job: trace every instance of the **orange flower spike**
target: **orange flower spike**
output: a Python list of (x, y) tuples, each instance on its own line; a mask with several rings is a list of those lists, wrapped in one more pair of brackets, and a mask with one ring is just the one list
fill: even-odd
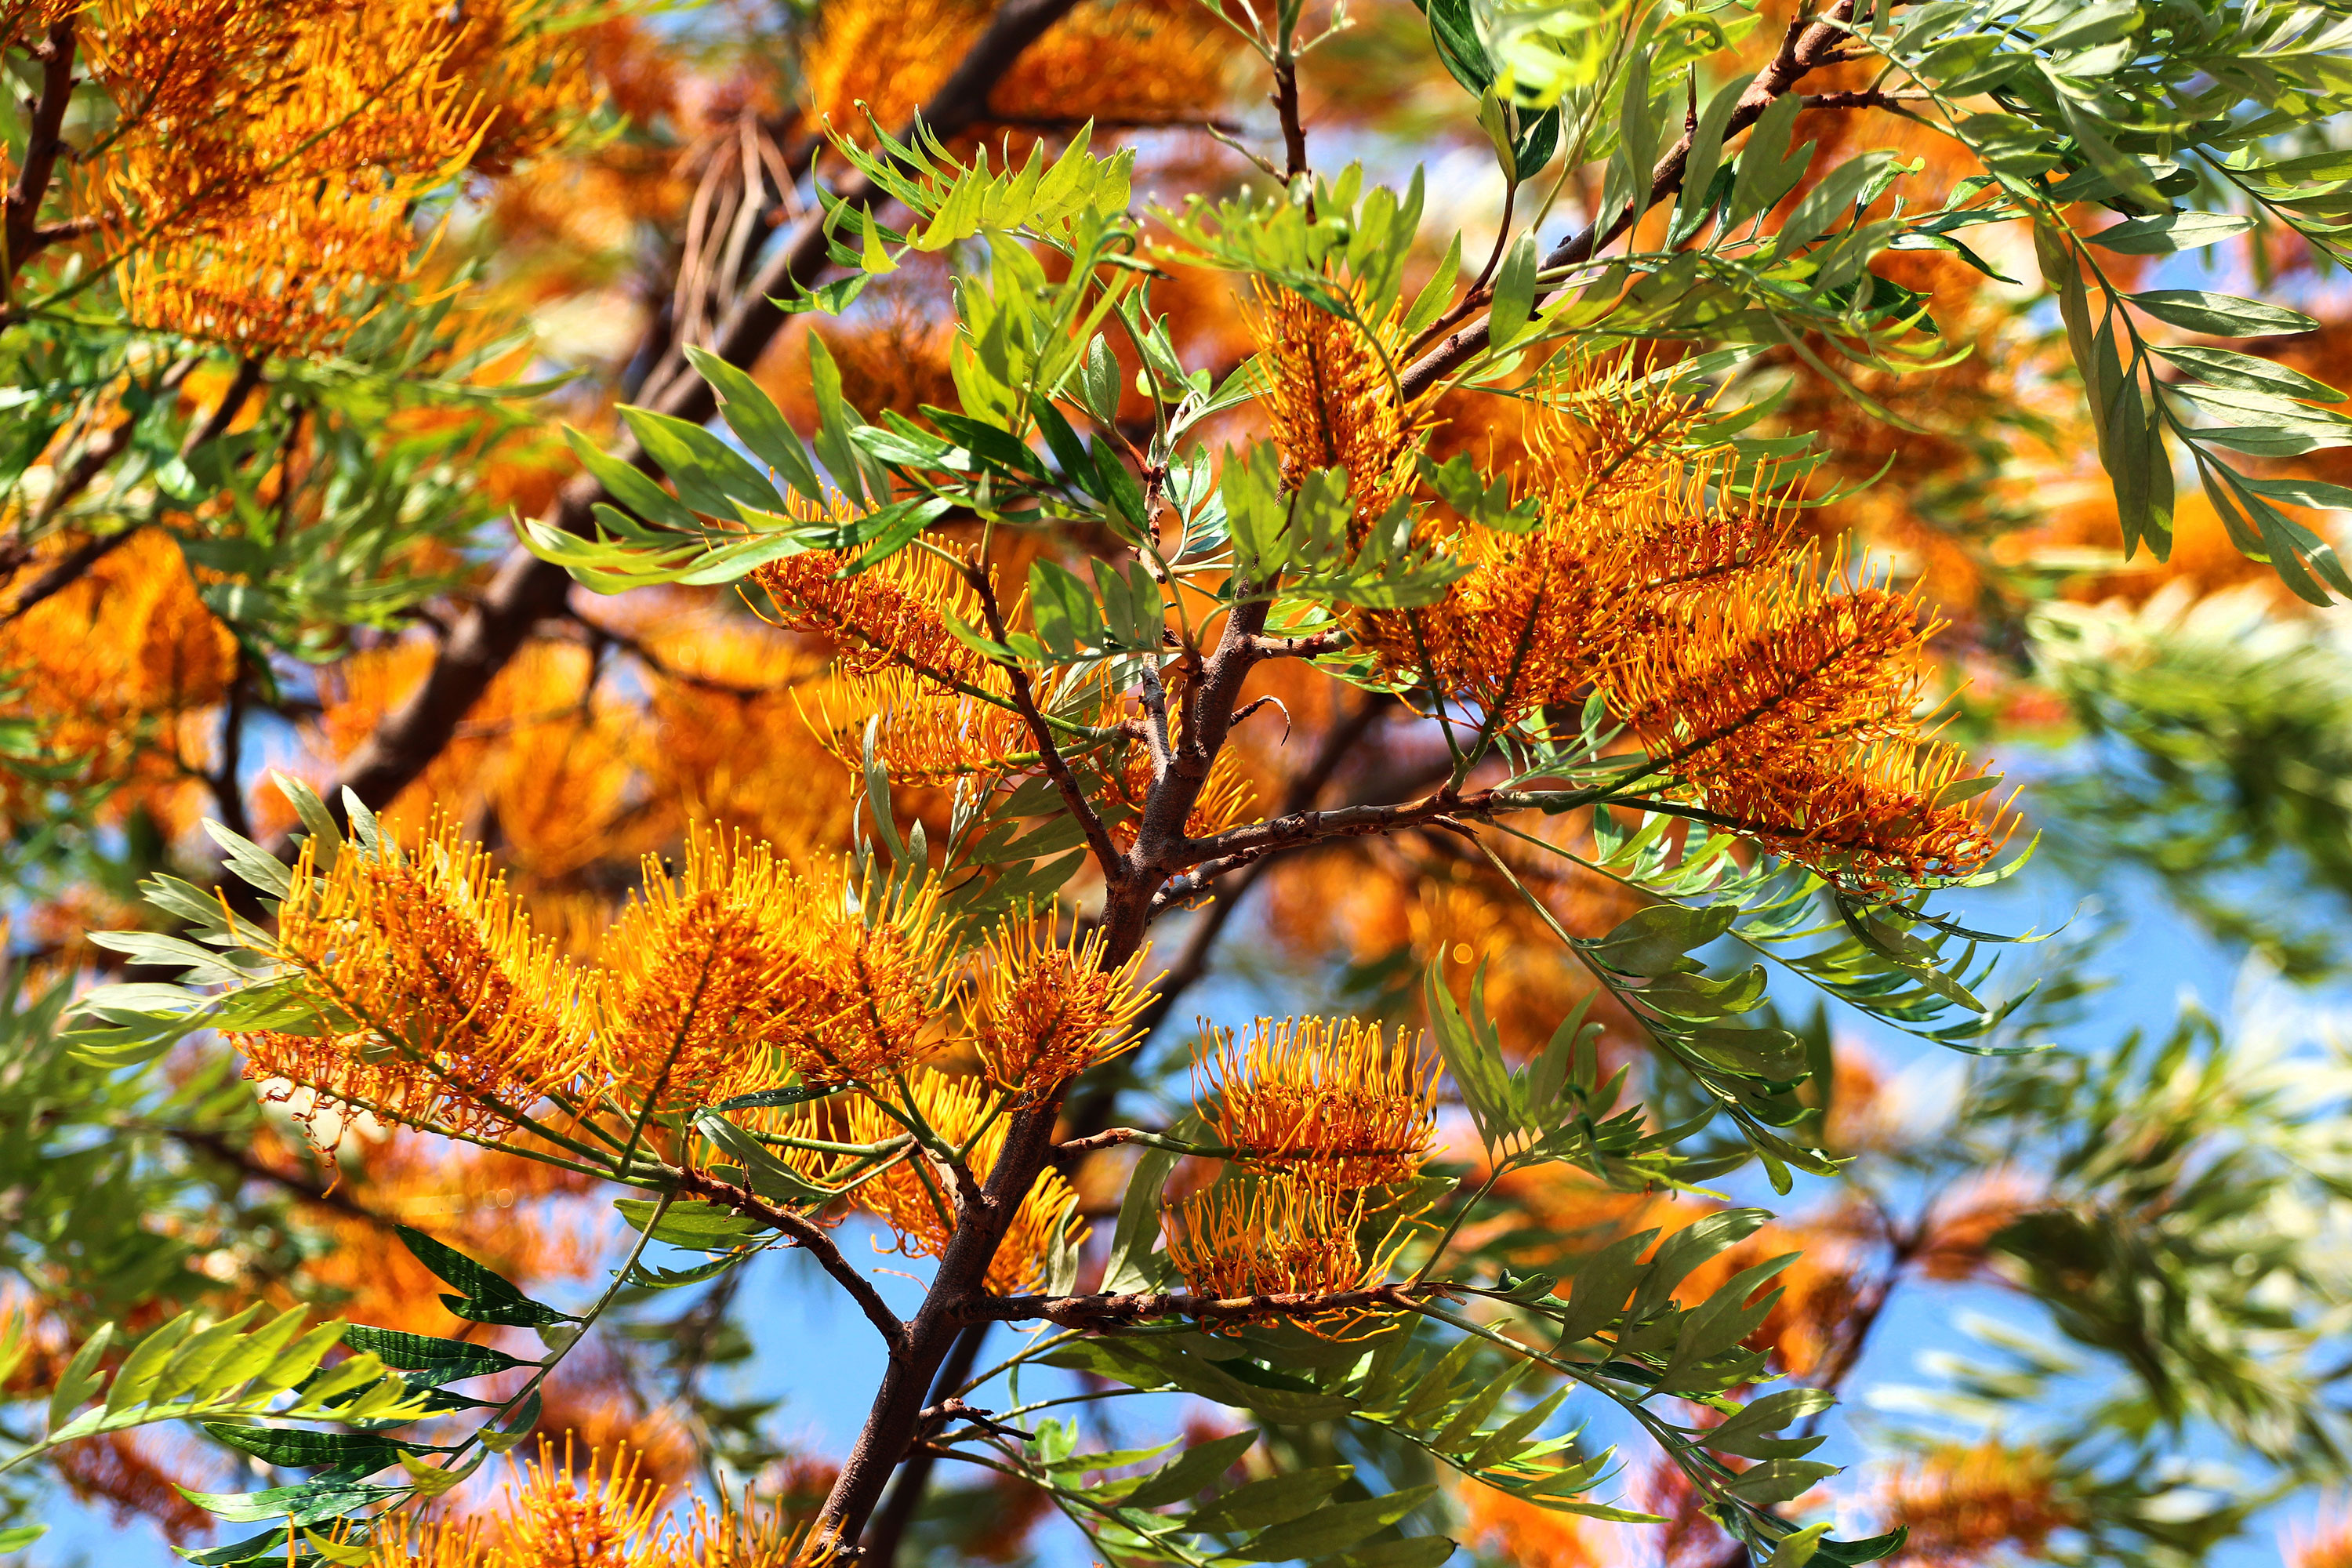
[(751, 580), (776, 602), (786, 627), (824, 637), (838, 644), (837, 664), (851, 674), (871, 675), (894, 668), (910, 671), (952, 691), (960, 687), (1001, 691), (1003, 676), (996, 667), (955, 637), (947, 622), (950, 614), (971, 627), (983, 624), (977, 595), (958, 573), (929, 552), (906, 551), (854, 577), (835, 575), (854, 558), (845, 552), (808, 552), (764, 564), (752, 572)]
[(1059, 944), (1053, 940), (1054, 921), (1031, 912), (1006, 919), (987, 939), (983, 973), (968, 1005), (968, 1016), (991, 1082), (1024, 1106), (1043, 1103), (1078, 1073), (1139, 1043), (1130, 1026), (1150, 999), (1150, 989), (1139, 983), (1146, 953), (1139, 952), (1113, 970), (1101, 967), (1108, 935), (1098, 929)]
[(839, 1560), (838, 1543), (816, 1535), (813, 1525), (793, 1525), (782, 1510), (754, 1506), (748, 1487), (741, 1505), (724, 1499), (715, 1510), (699, 1495), (692, 1500), (690, 1512), (666, 1568), (824, 1568)]
[(869, 873), (839, 913), (811, 913), (799, 927), (806, 960), (806, 997), (780, 1026), (777, 1039), (792, 1067), (811, 1083), (877, 1085), (915, 1066), (935, 1047), (937, 1021), (957, 1000), (957, 935), (953, 921), (941, 910), (942, 884), (930, 878), (919, 889)]
[(656, 1526), (663, 1499), (661, 1489), (638, 1474), (638, 1458), (632, 1452), (620, 1453), (605, 1469), (600, 1456), (591, 1453), (584, 1479), (577, 1473), (568, 1436), (561, 1467), (552, 1462), (552, 1446), (542, 1436), (538, 1459), (509, 1510), (502, 1512), (504, 1544), (515, 1561), (595, 1568), (629, 1568), (658, 1562)]
[(803, 713), (819, 743), (847, 768), (860, 769), (866, 721), (879, 715), (876, 755), (894, 782), (936, 784), (971, 773), (1004, 772), (1034, 763), (1036, 743), (1018, 712), (971, 697), (940, 690), (937, 684), (910, 670), (892, 668), (868, 676), (847, 675), (830, 684)]
[(1221, 1300), (1259, 1295), (1335, 1292), (1360, 1288), (1382, 1270), (1366, 1267), (1357, 1236), (1366, 1215), (1365, 1194), (1284, 1173), (1266, 1179), (1220, 1181), (1162, 1214), (1168, 1254), (1194, 1293)]
[(1261, 400), (1282, 458), (1283, 485), (1294, 489), (1312, 470), (1341, 467), (1348, 471), (1358, 523), (1368, 526), (1413, 483), (1412, 455), (1432, 421), (1431, 399), (1407, 404), (1400, 400), (1392, 368), (1407, 346), (1398, 311), (1368, 328), (1332, 313), (1294, 292), (1260, 287), (1255, 328), (1265, 359), (1265, 386)]
[(1217, 1033), (1213, 1065), (1205, 1053), (1195, 1053), (1195, 1086), (1213, 1069), (1213, 1093), (1194, 1093), (1213, 1132), (1244, 1163), (1306, 1173), (1339, 1188), (1356, 1189), (1411, 1180), (1427, 1158), (1435, 1138), (1436, 1069), (1418, 1040), (1384, 1042), (1381, 1026), (1349, 1019), (1261, 1019), (1255, 1025), (1246, 1045), (1236, 1050), (1233, 1031)]
[(309, 976), (313, 995), (354, 1026), (351, 1033), (311, 1037), (269, 1030), (228, 1037), (246, 1056), (247, 1078), (288, 1082), (270, 1097), (284, 1100), (295, 1085), (404, 1125), (436, 1123), (477, 1135), (503, 1135), (520, 1114), (552, 1092), (576, 1089), (592, 1058), (579, 976), (551, 942), (533, 935), (527, 915), (483, 852), (446, 824), (409, 850), (387, 836), (381, 856), (348, 845), (327, 873), (315, 869), (316, 840), (306, 843), (279, 916), (278, 955)]
[(602, 945), (606, 977), (600, 988), (599, 1043), (608, 1068), (641, 1104), (669, 1108), (698, 1100), (720, 1077), (759, 1069), (764, 1052), (796, 1008), (812, 1005), (804, 952), (806, 891), (768, 847), (692, 829), (680, 874), (672, 877), (653, 856), (646, 861), (643, 893), (611, 929)]
[(1823, 739), (1866, 741), (1909, 733), (1927, 683), (1923, 643), (1937, 628), (1922, 626), (1916, 599), (1865, 584), (1842, 592), (1820, 581), (1802, 556), (1775, 582), (1686, 614), (1675, 634), (1643, 640), (1601, 682), (1615, 707), (1676, 776), (1703, 784)]

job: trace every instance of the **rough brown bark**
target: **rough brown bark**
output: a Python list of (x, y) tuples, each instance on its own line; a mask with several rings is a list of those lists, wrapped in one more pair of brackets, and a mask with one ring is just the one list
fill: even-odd
[(41, 67), (41, 89), (32, 106), (23, 162), (17, 178), (5, 197), (5, 213), (0, 216), (0, 300), (12, 294), (14, 273), (35, 250), (39, 213), (63, 148), (62, 125), (73, 92), (77, 18), (68, 15), (53, 23), (42, 41), (28, 50)]

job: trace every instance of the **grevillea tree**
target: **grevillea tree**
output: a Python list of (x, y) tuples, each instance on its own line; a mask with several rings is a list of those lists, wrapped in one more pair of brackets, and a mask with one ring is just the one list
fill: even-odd
[[(1889, 390), (1969, 352), (1944, 325), (1979, 274), (2031, 256), (2053, 303), (2127, 551), (2169, 550), (2176, 474), (2194, 473), (2231, 542), (2307, 600), (2352, 591), (2314, 515), (2352, 494), (2286, 460), (2349, 443), (2337, 393), (2279, 358), (2221, 345), (2313, 324), (2275, 303), (2147, 282), (2138, 260), (2253, 234), (2336, 258), (2351, 155), (2337, 150), (2352, 16), (2333, 8), (1840, 1), (1760, 31), (1731, 1), (1472, 5), (1428, 0), (1410, 47), (1432, 50), (1506, 192), (1491, 246), (1431, 236), (1420, 171), (1348, 163), (1309, 141), (1301, 69), (1353, 45), (1339, 10), (821, 12), (803, 84), (815, 111), (788, 150), (750, 116), (682, 165), (701, 172), (658, 329), (611, 442), (567, 432), (575, 471), (515, 520), (520, 546), (451, 605), (484, 493), (448, 471), (488, 460), (537, 389), (488, 382), (493, 345), (446, 318), (419, 237), (459, 224), (445, 203), (579, 141), (627, 134), (583, 65), (608, 17), (557, 9), (56, 4), (0, 9), (36, 94), (12, 151), (5, 306), (19, 379), (61, 403), (16, 442), (48, 487), (25, 507), (12, 621), (163, 534), (195, 598), (142, 675), (170, 689), (61, 739), (46, 687), (15, 721), (20, 816), (131, 786), (135, 765), (210, 784), (218, 889), (160, 870), (140, 885), (152, 916), (89, 941), (136, 969), (27, 1014), (25, 1072), (108, 1099), (108, 1136), (176, 1143), (330, 1204), (345, 1147), (394, 1131), (489, 1151), (547, 1194), (619, 1191), (608, 1284), (570, 1308), (465, 1248), (359, 1205), (361, 1258), (398, 1269), (395, 1325), (312, 1325), (298, 1268), (256, 1282), (243, 1310), (153, 1310), (159, 1289), (71, 1344), (31, 1331), (46, 1417), (11, 1435), (1, 1470), (185, 1422), (282, 1484), (184, 1494), (257, 1534), (196, 1555), (385, 1564), (890, 1563), (943, 1464), (1013, 1479), (1066, 1515), (1105, 1563), (1439, 1565), (1457, 1551), (1452, 1499), (1499, 1497), (1517, 1512), (1612, 1522), (1672, 1511), (1711, 1561), (1802, 1564), (2049, 1542), (2176, 1562), (2252, 1505), (2200, 1514), (2057, 1443), (1927, 1449), (1883, 1530), (1832, 1531), (1820, 1423), (1906, 1269), (1961, 1278), (2000, 1235), (2031, 1289), (2251, 1452), (2312, 1479), (2336, 1416), (2259, 1382), (2257, 1331), (2313, 1350), (2324, 1281), (2278, 1263), (2305, 1293), (2268, 1307), (2225, 1258), (2165, 1255), (2226, 1352), (2181, 1374), (2166, 1359), (2195, 1333), (2174, 1321), (2143, 1356), (2123, 1304), (2076, 1288), (2112, 1187), (2136, 1212), (2210, 1213), (2216, 1234), (2245, 1207), (2202, 1185), (2209, 1152), (2260, 1126), (2279, 1134), (2228, 1167), (2244, 1193), (2327, 1188), (2343, 1154), (2270, 1079), (2211, 1071), (2192, 1108), (2157, 1104), (2210, 1048), (2191, 1026), (2139, 1078), (1988, 1073), (1971, 1091), (1969, 1131), (1907, 1176), (1985, 1180), (2020, 1119), (2138, 1131), (2124, 1166), (2088, 1142), (2030, 1201), (1929, 1204), (1914, 1226), (1873, 1194), (1883, 1278), (1830, 1277), (1734, 1199), (1850, 1181), (1847, 1102), (1818, 999), (1943, 1047), (2015, 1051), (2079, 988), (1996, 975), (1968, 893), (2011, 875), (2021, 804), (1960, 742), (1945, 624), (1923, 577), (1820, 521), (1880, 479), (1777, 410), (1793, 385), (1909, 429)], [(805, 1498), (770, 1485), (667, 1511), (619, 1447), (557, 1459), (547, 1412), (602, 1322), (673, 1290), (730, 1306), (757, 1258), (805, 1254), (881, 1347), (870, 1409), (838, 1468)], [(1508, 909), (1507, 942), (1412, 950), (1320, 1005), (1184, 1027), (1187, 989), (1267, 868), (1360, 841), (1412, 846), (1416, 887), (1477, 889)], [(571, 752), (509, 757), (491, 812), (419, 810), (418, 780), (469, 788), (470, 714), (544, 621), (582, 627), (589, 683), (563, 700), (593, 725), (603, 660), (624, 653), (690, 752), (673, 818), (635, 812), (618, 766), (578, 769)], [(335, 665), (366, 634), (434, 633), (330, 776), (276, 778), (271, 816), (247, 816), (246, 704), (285, 706), (276, 671)], [(939, 272), (953, 318), (927, 396), (871, 417), (821, 330), (799, 331), (788, 372), (770, 352), (788, 326), (867, 310), (895, 273)], [(1249, 1421), (1147, 1448), (1091, 1447), (1066, 1406), (1174, 1389)], [(1182, 200), (1138, 194), (1137, 124), (1202, 126), (1255, 173)], [(1940, 159), (1818, 153), (1800, 117), (1836, 110), (1935, 140)], [(1229, 56), (1267, 97), (1263, 142), (1205, 110)], [(593, 605), (726, 597), (667, 644)], [(1544, 1015), (1495, 980), (1540, 944), (1576, 999)], [(502, 1508), (451, 1506), (494, 1454), (539, 1458)], [(773, 637), (756, 688), (693, 663), (734, 638)], [(782, 764), (743, 715), (782, 691), (804, 748)], [(309, 1134), (301, 1172), (235, 1142), (264, 1115)], [(867, 1230), (914, 1271), (910, 1311), (843, 1238)], [(1577, 1413), (1600, 1408), (1646, 1467), (1644, 1497)], [(894, 49), (931, 61), (920, 98), (878, 98)], [(154, 737), (225, 708), (207, 760)], [(1022, 1395), (1021, 1373), (1079, 1373), (1077, 1394)], [(1301, 748), (1277, 791), (1249, 759)], [(224, 371), (200, 420), (178, 390)]]

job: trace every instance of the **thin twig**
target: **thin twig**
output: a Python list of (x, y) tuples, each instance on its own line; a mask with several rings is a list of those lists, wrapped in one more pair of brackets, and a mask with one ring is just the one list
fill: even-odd
[(872, 1283), (851, 1266), (824, 1229), (802, 1215), (770, 1204), (746, 1189), (690, 1169), (681, 1174), (679, 1188), (761, 1221), (784, 1233), (793, 1242), (809, 1252), (852, 1297), (883, 1337), (894, 1362), (906, 1353), (908, 1326), (890, 1310)]

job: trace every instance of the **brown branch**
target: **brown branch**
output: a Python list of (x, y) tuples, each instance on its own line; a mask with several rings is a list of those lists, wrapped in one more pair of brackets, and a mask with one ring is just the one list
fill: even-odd
[[(1839, 0), (1823, 16), (1801, 26), (1793, 23), (1774, 58), (1759, 72), (1735, 106), (1725, 132), (1726, 139), (1752, 126), (1772, 102), (1792, 91), (1799, 81), (1813, 70), (1836, 62), (1850, 34), (1847, 27), (1854, 0)], [(1544, 270), (1555, 270), (1586, 262), (1631, 229), (1642, 215), (1680, 189), (1692, 150), (1692, 138), (1685, 133), (1655, 165), (1647, 195), (1612, 218), (1605, 229), (1589, 226), (1554, 248), (1540, 263)], [(1440, 379), (1486, 349), (1489, 335), (1486, 322), (1482, 321), (1452, 332), (1404, 372), (1401, 379), (1402, 394), (1408, 401), (1422, 395)], [(1535, 302), (1539, 306), (1557, 289), (1538, 289)], [(1482, 303), (1474, 294), (1468, 303)]]
[(46, 198), (58, 160), (66, 149), (61, 128), (75, 88), (76, 17), (70, 11), (52, 24), (44, 39), (27, 50), (42, 68), (41, 87), (29, 118), (26, 147), (18, 175), (0, 206), (0, 300), (13, 296), (15, 273), (34, 251), (39, 211)]
[(1024, 1197), (1050, 1158), (1057, 1105), (1051, 1102), (1013, 1115), (997, 1162), (989, 1173), (980, 1204), (966, 1210), (943, 1251), (929, 1290), (908, 1328), (908, 1351), (886, 1367), (866, 1422), (847, 1457), (816, 1522), (817, 1539), (847, 1547), (856, 1543), (892, 1473), (920, 1439), (920, 1418), (929, 1387), (954, 1342), (969, 1322), (967, 1305), (986, 1299), (985, 1274)]
[[(859, 1562), (862, 1568), (892, 1568), (907, 1530), (921, 1502), (940, 1451), (927, 1444), (919, 1445), (904, 1463), (866, 1536)], [(952, 1396), (971, 1376), (979, 1352), (992, 1325), (985, 1321), (967, 1325), (960, 1333), (934, 1379), (928, 1411), (941, 1410), (953, 1402)]]
[(1863, 109), (1873, 108), (1897, 109), (1907, 103), (1927, 101), (1931, 95), (1925, 92), (1887, 91), (1880, 89), (1861, 89), (1801, 95), (1801, 102), (1806, 109)]
[[(562, 611), (572, 584), (567, 573), (517, 548), (503, 561), (480, 599), (454, 626), (420, 686), (352, 755), (327, 799), (339, 814), (344, 786), (371, 806), (383, 806), (439, 755), (458, 725), (540, 621)], [(769, 261), (746, 283), (712, 339), (711, 351), (732, 364), (745, 367), (759, 358), (789, 319), (775, 299), (794, 295), (822, 274), (830, 256), (821, 215), (811, 213), (776, 247)], [(923, 121), (940, 136), (954, 136), (983, 118), (993, 85), (1029, 46), (1069, 10), (1076, 0), (1008, 0), (922, 112)], [(660, 412), (699, 424), (715, 413), (715, 395), (700, 376), (671, 375), (648, 400)], [(590, 531), (594, 505), (612, 500), (592, 476), (583, 473), (563, 488), (544, 521), (578, 535)], [(835, 194), (856, 208), (871, 205), (879, 192), (863, 177), (846, 183)], [(649, 471), (655, 467), (632, 439), (623, 439), (613, 455)]]
[(1181, 1319), (1201, 1321), (1253, 1321), (1276, 1317), (1301, 1318), (1351, 1312), (1409, 1310), (1428, 1298), (1458, 1299), (1459, 1287), (1439, 1282), (1386, 1285), (1346, 1291), (1265, 1294), (1229, 1299), (1167, 1292), (1061, 1297), (1036, 1295), (980, 1298), (962, 1308), (967, 1321), (1044, 1320), (1076, 1330), (1105, 1330), (1157, 1319)]
[(1429, 826), (1466, 834), (1465, 818), (1486, 819), (1507, 812), (1531, 809), (1567, 809), (1600, 797), (1599, 792), (1487, 789), (1463, 795), (1444, 788), (1420, 799), (1398, 804), (1353, 805), (1320, 811), (1302, 811), (1227, 831), (1206, 840), (1187, 839), (1181, 852), (1192, 871), (1165, 884), (1153, 900), (1156, 911), (1198, 895), (1218, 878), (1255, 863), (1270, 854), (1342, 837), (1377, 836)]
[(678, 1184), (680, 1192), (690, 1193), (776, 1228), (806, 1251), (850, 1294), (886, 1341), (893, 1368), (904, 1358), (908, 1346), (908, 1326), (896, 1316), (869, 1280), (856, 1271), (822, 1227), (796, 1212), (772, 1205), (746, 1189), (701, 1172), (685, 1171)]
[[(1269, 96), (1276, 110), (1285, 145), (1286, 179), (1295, 182), (1309, 171), (1300, 106), (1296, 59), (1286, 47), (1277, 53), (1273, 68), (1275, 86)], [(1313, 217), (1311, 195), (1307, 216)]]

